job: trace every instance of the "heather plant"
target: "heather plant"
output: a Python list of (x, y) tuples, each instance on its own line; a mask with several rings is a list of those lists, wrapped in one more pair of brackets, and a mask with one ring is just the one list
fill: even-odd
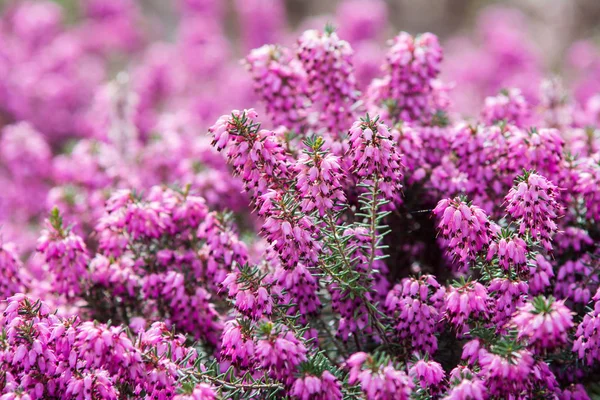
[[(352, 0), (339, 7), (337, 24), (291, 34), (284, 23), (282, 1), (235, 1), (241, 37), (234, 47), (223, 32), (227, 11), (219, 0), (180, 0), (181, 19), (171, 43), (154, 42), (138, 23), (144, 17), (135, 1), (85, 1), (72, 22), (56, 3), (23, 1), (8, 6), (0, 26), (0, 69), (0, 180), (5, 186), (0, 209), (0, 399), (349, 399), (382, 400), (591, 399), (600, 395), (600, 327), (600, 149), (597, 100), (579, 87), (572, 99), (557, 77), (547, 77), (531, 45), (517, 35), (525, 22), (510, 12), (493, 9), (483, 14), (475, 33), (483, 47), (466, 46), (483, 60), (480, 66), (450, 45), (448, 55), (436, 34), (400, 32), (384, 46), (386, 3)], [(476, 105), (463, 102), (466, 90), (483, 99)], [(103, 77), (114, 68), (123, 69), (111, 82)], [(239, 47), (248, 53), (241, 63), (234, 54)]]

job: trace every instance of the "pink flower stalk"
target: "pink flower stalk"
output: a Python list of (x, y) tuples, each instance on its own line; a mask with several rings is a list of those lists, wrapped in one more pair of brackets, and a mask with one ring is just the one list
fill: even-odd
[(69, 297), (78, 296), (84, 290), (82, 286), (82, 281), (87, 277), (89, 257), (86, 245), (81, 237), (75, 234), (68, 228), (63, 227), (62, 219), (59, 214), (58, 209), (55, 208), (52, 212), (50, 219), (46, 222), (47, 228), (42, 231), (42, 235), (39, 240), (37, 249), (43, 256), (49, 271), (53, 276), (53, 287), (59, 294), (63, 294)]
[(101, 370), (85, 373), (80, 376), (75, 375), (70, 379), (65, 392), (65, 396), (73, 399), (82, 400), (92, 398), (100, 398), (108, 400), (117, 400), (120, 394), (117, 388), (113, 384), (107, 371)]
[(349, 384), (359, 384), (367, 400), (407, 400), (410, 398), (414, 385), (410, 378), (403, 371), (395, 369), (391, 363), (378, 365), (368, 354), (361, 352), (352, 355), (346, 362), (350, 370), (348, 380)]
[(550, 281), (554, 276), (554, 272), (551, 264), (543, 255), (538, 253), (532, 261), (531, 259), (529, 266), (530, 270), (529, 286), (530, 294), (535, 295), (543, 293), (547, 287), (551, 285)]
[(588, 217), (596, 221), (600, 221), (600, 165), (596, 162), (592, 162), (591, 160), (584, 164), (579, 173), (576, 185), (574, 189), (578, 193), (580, 193), (584, 201)]
[(513, 280), (505, 278), (494, 278), (489, 284), (487, 289), (494, 304), (492, 320), (496, 326), (498, 330), (502, 330), (506, 322), (508, 322), (518, 307), (524, 306), (526, 297), (528, 293), (528, 285), (526, 281), (520, 280)]
[(254, 80), (255, 91), (264, 103), (267, 111), (275, 126), (281, 125), (298, 133), (303, 132), (306, 126), (307, 111), (310, 104), (308, 97), (307, 76), (298, 60), (294, 59), (287, 49), (271, 45), (265, 45), (250, 52), (246, 59), (247, 66), (251, 73)]
[(584, 361), (586, 365), (592, 365), (600, 360), (600, 290), (598, 290), (592, 299), (594, 302), (594, 306), (593, 310), (585, 314), (582, 321), (578, 326), (575, 335), (575, 340), (573, 344), (573, 352), (575, 352), (580, 359)]
[(552, 250), (551, 241), (552, 235), (558, 230), (555, 220), (559, 217), (560, 207), (556, 200), (558, 196), (558, 191), (557, 187), (545, 178), (535, 173), (527, 173), (522, 178), (517, 185), (511, 189), (505, 198), (507, 204), (506, 208), (509, 215), (518, 221), (519, 227), (519, 234), (529, 233), (535, 239), (539, 240), (546, 250)]
[(459, 269), (463, 270), (467, 270), (476, 257), (490, 241), (494, 234), (498, 232), (499, 228), (495, 223), (489, 221), (485, 212), (477, 206), (467, 204), (459, 198), (441, 200), (434, 209), (433, 212), (440, 221), (438, 227), (438, 231), (444, 240), (449, 253), (452, 257), (459, 265)]
[(210, 212), (199, 227), (197, 233), (198, 237), (206, 241), (199, 254), (203, 262), (203, 273), (210, 287), (217, 289), (219, 284), (221, 283), (234, 264), (243, 265), (248, 261), (248, 249), (244, 242), (242, 242), (235, 231), (216, 212)]
[(590, 254), (586, 254), (575, 260), (569, 260), (559, 267), (556, 276), (556, 283), (554, 289), (555, 296), (563, 298), (567, 298), (576, 303), (587, 304), (592, 298), (592, 293), (600, 286), (600, 279), (597, 275), (593, 273), (594, 268), (593, 264), (594, 262)]
[(300, 315), (299, 321), (304, 324), (309, 317), (317, 314), (322, 306), (321, 302), (318, 295), (319, 288), (319, 284), (316, 276), (312, 274), (304, 264), (299, 263), (292, 269), (285, 268), (278, 262), (273, 273), (273, 277), (284, 292), (281, 296), (281, 303), (286, 305), (295, 304), (288, 309), (288, 315)]
[(582, 384), (573, 384), (561, 392), (560, 398), (564, 400), (591, 400), (585, 388)]
[(235, 366), (243, 370), (249, 370), (254, 366), (255, 360), (255, 344), (249, 333), (245, 328), (236, 321), (228, 321), (225, 325), (221, 338), (220, 356), (222, 360), (228, 361)]
[(316, 209), (321, 217), (331, 211), (335, 211), (339, 209), (339, 205), (346, 203), (346, 198), (341, 183), (343, 179), (342, 170), (339, 163), (339, 158), (328, 152), (320, 150), (323, 142), (320, 138), (315, 141), (314, 145), (307, 150), (301, 155), (296, 163), (294, 168), (297, 173), (296, 189), (301, 200), (300, 207), (304, 213), (311, 214)]
[(228, 297), (235, 300), (235, 307), (240, 313), (253, 319), (257, 320), (263, 317), (267, 317), (271, 315), (273, 306), (273, 298), (265, 286), (269, 283), (264, 278), (260, 285), (256, 285), (243, 278), (241, 270), (229, 273), (223, 281), (222, 285), (227, 291)]
[(512, 318), (512, 322), (516, 327), (518, 331), (518, 339), (527, 339), (529, 347), (537, 353), (542, 353), (545, 351), (551, 351), (567, 343), (567, 335), (569, 330), (574, 326), (572, 312), (565, 306), (563, 301), (555, 301), (553, 297), (546, 298), (539, 296), (519, 308), (517, 312)]
[(404, 95), (424, 92), (430, 88), (431, 81), (435, 79), (440, 71), (440, 67), (443, 57), (443, 53), (437, 37), (433, 34), (429, 33), (424, 33), (414, 37), (406, 32), (402, 32), (389, 42), (391, 46), (386, 58), (388, 72), (390, 76), (389, 96), (386, 97), (393, 99), (399, 99)]
[(445, 373), (441, 365), (434, 361), (417, 360), (417, 362), (409, 366), (408, 371), (408, 375), (416, 381), (422, 388), (430, 388), (437, 389), (445, 377)]
[[(286, 199), (281, 197), (278, 193), (268, 193), (263, 197), (262, 201), (265, 206), (261, 211), (265, 212), (266, 219), (261, 229), (261, 232), (277, 252), (285, 268), (294, 268), (301, 261), (309, 266), (314, 265), (318, 262), (318, 257), (321, 246), (315, 237), (317, 230), (312, 218), (304, 215), (294, 215), (288, 209), (289, 205), (286, 205)], [(272, 194), (276, 198), (269, 198)], [(266, 206), (271, 202), (271, 207)]]
[(294, 397), (300, 400), (342, 400), (341, 385), (338, 379), (328, 371), (326, 370), (319, 376), (307, 374), (301, 377), (297, 378), (292, 387), (291, 392)]
[(328, 28), (322, 33), (316, 30), (305, 31), (298, 40), (297, 56), (303, 66), (308, 78), (310, 97), (320, 115), (320, 121), (327, 134), (335, 138), (347, 131), (355, 118), (353, 108), (354, 104), (358, 99), (352, 59), (353, 51), (348, 42), (341, 40), (332, 29)]
[(389, 42), (391, 46), (386, 56), (385, 77), (381, 79), (375, 79), (371, 84), (367, 92), (367, 101), (371, 108), (387, 107), (390, 118), (394, 121), (402, 120), (429, 123), (438, 108), (444, 108), (441, 93), (443, 89), (436, 78), (439, 73), (443, 54), (436, 36), (430, 33), (425, 33), (415, 37), (405, 32), (401, 33)]
[(452, 384), (451, 388), (444, 397), (441, 398), (444, 400), (484, 400), (488, 398), (488, 392), (484, 382), (467, 368), (459, 366), (450, 371), (450, 380)]
[(510, 271), (511, 269), (520, 276), (527, 276), (529, 271), (527, 268), (527, 245), (524, 240), (510, 232), (501, 231), (494, 241), (489, 246), (487, 257), (487, 261), (497, 258), (499, 266), (500, 266), (506, 271)]
[(530, 106), (518, 88), (512, 88), (501, 91), (497, 96), (486, 98), (484, 107), (482, 111), (482, 119), (484, 123), (491, 125), (503, 121), (506, 123), (513, 124), (519, 127), (524, 127), (530, 115)]
[(512, 352), (508, 357), (493, 353), (484, 349), (480, 352), (479, 361), (481, 369), (479, 374), (485, 384), (489, 394), (502, 397), (509, 396), (516, 393), (520, 393), (528, 388), (533, 375), (534, 363), (534, 359), (531, 353), (526, 350), (520, 350)]
[(444, 317), (457, 331), (460, 336), (467, 332), (469, 320), (475, 320), (487, 318), (491, 311), (491, 306), (488, 292), (484, 286), (477, 282), (468, 282), (459, 287), (451, 286), (445, 296), (444, 303), (445, 306)]
[(441, 286), (432, 275), (425, 275), (418, 279), (412, 278), (405, 278), (389, 292), (385, 301), (385, 306), (388, 312), (394, 316), (395, 326), (400, 341), (413, 351), (417, 351), (432, 354), (437, 350), (438, 344), (436, 334), (439, 330), (441, 317), (439, 311), (443, 304), (445, 288)]
[(388, 127), (380, 121), (378, 117), (372, 119), (368, 116), (364, 119), (355, 122), (349, 130), (350, 142), (350, 148), (345, 156), (351, 159), (353, 173), (367, 182), (377, 185), (387, 199), (392, 199), (402, 190), (403, 168), (401, 158)]
[(294, 373), (301, 362), (306, 361), (306, 349), (302, 343), (289, 331), (284, 331), (279, 333), (271, 332), (268, 338), (259, 340), (255, 349), (258, 362), (272, 377), (288, 385), (294, 384)]
[(0, 298), (5, 299), (23, 291), (24, 290), (23, 273), (23, 266), (16, 251), (14, 244), (10, 243), (4, 243), (0, 242), (0, 277), (3, 277), (0, 281)]
[(288, 164), (284, 148), (272, 131), (260, 130), (260, 126), (253, 121), (258, 117), (254, 109), (241, 111), (234, 110), (231, 115), (225, 115), (219, 118), (215, 124), (209, 130), (213, 137), (213, 144), (219, 152), (224, 149), (229, 163), (233, 165), (234, 173), (241, 176), (244, 182), (245, 190), (249, 192), (257, 202), (258, 208), (262, 203), (258, 199), (267, 192), (269, 188), (280, 187), (288, 172)]

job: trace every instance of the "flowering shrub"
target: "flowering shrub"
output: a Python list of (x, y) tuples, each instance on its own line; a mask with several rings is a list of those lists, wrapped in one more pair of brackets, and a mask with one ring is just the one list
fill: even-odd
[[(157, 43), (142, 27), (143, 13), (134, 0), (83, 1), (74, 21), (53, 1), (15, 1), (5, 8), (0, 25), (0, 91), (0, 178), (5, 188), (0, 195), (0, 400), (17, 399), (347, 399), (384, 400), (588, 399), (600, 395), (600, 145), (598, 99), (575, 85), (575, 97), (566, 96), (558, 78), (537, 82), (545, 73), (527, 42), (514, 39), (521, 28), (513, 14), (485, 13), (478, 27), (489, 68), (466, 83), (460, 73), (471, 68), (467, 55), (451, 53), (446, 77), (443, 46), (436, 35), (400, 33), (381, 46), (387, 10), (384, 2), (351, 0), (339, 7), (339, 32), (331, 25), (286, 36), (283, 1), (236, 1), (242, 48), (249, 50), (241, 64), (223, 31), (225, 11), (220, 1), (180, 0), (181, 20), (172, 43)], [(487, 99), (465, 111), (453, 103), (474, 86)], [(111, 81), (106, 79), (115, 68), (123, 70)]]

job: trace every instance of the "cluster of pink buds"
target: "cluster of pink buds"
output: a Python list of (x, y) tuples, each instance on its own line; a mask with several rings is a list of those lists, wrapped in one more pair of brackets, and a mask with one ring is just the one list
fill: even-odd
[(499, 265), (506, 271), (512, 270), (520, 276), (527, 276), (529, 272), (527, 268), (527, 245), (525, 241), (511, 232), (502, 229), (493, 242), (489, 246), (487, 256), (487, 261), (489, 261), (496, 257)]
[(371, 119), (367, 113), (366, 118), (356, 121), (349, 130), (350, 142), (350, 148), (346, 155), (352, 162), (352, 172), (365, 181), (378, 184), (380, 189), (387, 199), (393, 199), (402, 188), (403, 168), (401, 157), (393, 140), (393, 136), (387, 126), (380, 121), (379, 117)]
[(512, 323), (516, 326), (519, 339), (526, 339), (530, 348), (538, 353), (546, 351), (551, 351), (563, 345), (567, 342), (567, 335), (569, 331), (573, 326), (573, 319), (572, 312), (566, 307), (562, 301), (557, 301), (552, 297), (546, 298), (539, 296), (518, 309), (517, 313), (512, 317)]
[(310, 97), (320, 114), (320, 121), (328, 134), (335, 138), (348, 129), (354, 119), (354, 104), (357, 99), (357, 90), (352, 59), (353, 51), (348, 42), (341, 40), (331, 27), (327, 27), (324, 33), (314, 30), (305, 31), (298, 40), (297, 55), (307, 74)]
[(54, 208), (49, 220), (47, 222), (47, 229), (43, 231), (38, 243), (38, 251), (43, 254), (48, 269), (54, 276), (53, 283), (54, 289), (59, 293), (68, 296), (78, 296), (82, 291), (82, 280), (86, 277), (89, 258), (87, 248), (82, 238), (74, 233), (70, 228), (64, 227), (62, 219), (57, 208)]
[(434, 361), (421, 360), (417, 361), (408, 367), (408, 375), (416, 381), (422, 388), (431, 388), (435, 389), (439, 387), (445, 377), (445, 373), (441, 365)]
[(444, 300), (445, 310), (444, 317), (457, 331), (459, 335), (466, 333), (469, 321), (487, 318), (491, 311), (487, 288), (478, 282), (465, 282), (467, 283), (450, 286)]
[(295, 165), (295, 170), (297, 173), (297, 179), (296, 188), (301, 199), (300, 206), (302, 211), (309, 215), (316, 209), (321, 217), (328, 212), (339, 209), (339, 205), (345, 203), (346, 199), (341, 183), (343, 179), (343, 174), (339, 162), (339, 158), (328, 152), (321, 150), (324, 141), (320, 138), (313, 140), (307, 140), (305, 143), (308, 148), (299, 158)]
[(442, 200), (438, 203), (433, 212), (439, 219), (438, 229), (452, 258), (458, 263), (461, 270), (467, 270), (478, 254), (484, 247), (489, 244), (490, 240), (499, 229), (497, 225), (489, 220), (485, 212), (480, 208), (474, 205), (470, 205), (459, 198)]
[(386, 56), (385, 77), (380, 80), (375, 79), (369, 88), (367, 95), (369, 103), (373, 103), (378, 107), (387, 107), (389, 116), (394, 120), (429, 122), (438, 107), (443, 101), (439, 100), (441, 88), (436, 78), (440, 71), (440, 65), (443, 58), (443, 53), (437, 37), (429, 32), (415, 37), (406, 32), (402, 32), (389, 42), (391, 46)]
[(213, 137), (213, 145), (220, 151), (225, 150), (225, 155), (233, 167), (234, 173), (243, 179), (245, 190), (249, 192), (256, 200), (266, 193), (269, 188), (281, 186), (288, 172), (288, 163), (285, 151), (274, 132), (260, 129), (260, 125), (253, 121), (259, 116), (253, 109), (241, 111), (234, 110), (231, 115), (223, 115), (209, 130)]
[(524, 127), (530, 114), (530, 107), (519, 89), (515, 88), (511, 88), (500, 92), (496, 97), (486, 97), (484, 108), (482, 111), (482, 120), (487, 124), (491, 125), (501, 121), (515, 125), (519, 127)]
[(276, 126), (282, 125), (296, 132), (302, 132), (305, 128), (309, 105), (307, 81), (307, 76), (298, 60), (292, 57), (287, 49), (271, 45), (265, 45), (250, 52), (246, 59), (247, 64), (255, 83), (255, 89), (265, 105), (267, 112)]
[(551, 251), (551, 240), (552, 236), (557, 230), (556, 219), (559, 217), (560, 207), (557, 202), (558, 190), (555, 185), (542, 176), (534, 173), (527, 173), (518, 180), (518, 184), (510, 190), (505, 199), (507, 203), (506, 208), (509, 215), (518, 220), (520, 235), (528, 233), (535, 239), (539, 240), (546, 250)]
[(438, 344), (436, 335), (441, 317), (439, 311), (443, 303), (445, 290), (432, 275), (425, 275), (418, 279), (412, 278), (406, 278), (399, 284), (389, 291), (385, 303), (388, 313), (392, 314), (397, 322), (396, 329), (401, 342), (406, 344), (410, 349), (432, 354), (437, 350)]
[(587, 365), (591, 365), (600, 360), (600, 291), (599, 289), (593, 298), (594, 304), (594, 308), (583, 317), (583, 321), (578, 326), (575, 335), (576, 339), (573, 344), (573, 351), (578, 354), (579, 359), (583, 360)]
[(348, 380), (352, 384), (359, 384), (367, 400), (408, 400), (410, 398), (414, 384), (404, 371), (395, 369), (393, 365), (389, 362), (380, 362), (369, 355), (362, 352), (353, 354), (346, 363), (350, 370)]
[(327, 370), (322, 372), (321, 376), (316, 376), (311, 374), (307, 374), (296, 379), (291, 390), (292, 395), (299, 400), (341, 400), (342, 398), (341, 386), (339, 380)]

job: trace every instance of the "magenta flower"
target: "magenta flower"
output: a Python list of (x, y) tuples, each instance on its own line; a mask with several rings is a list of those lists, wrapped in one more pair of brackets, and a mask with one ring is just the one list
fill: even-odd
[(342, 398), (341, 386), (338, 379), (328, 371), (323, 371), (320, 377), (318, 376), (306, 374), (302, 377), (297, 378), (292, 387), (291, 392), (294, 397), (300, 400), (341, 400)]
[(534, 173), (527, 173), (521, 178), (520, 178), (516, 187), (511, 188), (505, 199), (507, 203), (506, 207), (508, 214), (518, 221), (520, 235), (528, 233), (535, 239), (539, 240), (548, 251), (552, 249), (550, 242), (553, 234), (557, 231), (556, 219), (558, 218), (560, 210), (559, 204), (557, 203), (558, 191), (557, 187), (545, 178)]
[(367, 182), (378, 182), (379, 187), (387, 199), (393, 199), (402, 188), (403, 168), (401, 161), (401, 155), (399, 154), (388, 127), (380, 121), (378, 117), (372, 119), (368, 116), (364, 119), (353, 123), (349, 131), (350, 141), (350, 148), (346, 155), (352, 162), (352, 172)]
[(328, 134), (335, 138), (348, 130), (355, 118), (353, 107), (357, 99), (357, 90), (352, 59), (353, 51), (348, 42), (341, 40), (332, 29), (327, 28), (323, 33), (316, 30), (305, 31), (298, 40), (297, 51), (297, 56), (307, 74), (309, 89), (309, 94), (315, 108), (319, 111), (320, 121)]
[(367, 400), (409, 400), (414, 385), (410, 378), (403, 371), (395, 369), (391, 363), (384, 363), (378, 366), (375, 360), (365, 353), (359, 352), (349, 357), (346, 363), (350, 370), (348, 380), (349, 384), (359, 384)]
[(551, 351), (556, 348), (566, 344), (568, 331), (574, 326), (573, 321), (573, 313), (565, 306), (563, 301), (555, 301), (553, 297), (546, 298), (539, 296), (519, 308), (512, 319), (512, 323), (516, 326), (519, 339), (526, 339), (530, 348), (539, 353), (546, 351)]
[(459, 198), (442, 200), (438, 203), (433, 212), (439, 219), (438, 229), (452, 258), (458, 263), (461, 270), (466, 270), (475, 259), (477, 255), (485, 246), (489, 244), (491, 238), (499, 229), (497, 225), (489, 221), (485, 212), (477, 206), (467, 204)]

